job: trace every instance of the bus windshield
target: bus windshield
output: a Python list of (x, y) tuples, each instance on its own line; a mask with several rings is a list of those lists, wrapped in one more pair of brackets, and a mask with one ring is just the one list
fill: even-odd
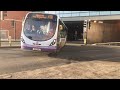
[(53, 15), (54, 17), (55, 18), (51, 17), (53, 18), (47, 18), (41, 17), (43, 18), (37, 17), (34, 16), (37, 14), (33, 14), (35, 15), (28, 16), (25, 21), (23, 30), (25, 35), (25, 36), (32, 40), (37, 41), (44, 41), (49, 39), (52, 38), (55, 33), (57, 24), (57, 16)]

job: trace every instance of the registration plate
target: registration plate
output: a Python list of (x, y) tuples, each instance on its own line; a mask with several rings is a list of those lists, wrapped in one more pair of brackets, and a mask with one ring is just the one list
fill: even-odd
[(33, 48), (33, 50), (37, 50), (41, 51), (41, 49), (37, 48)]

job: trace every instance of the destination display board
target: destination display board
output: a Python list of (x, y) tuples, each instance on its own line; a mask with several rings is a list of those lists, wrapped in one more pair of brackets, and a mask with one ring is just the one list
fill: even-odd
[(28, 18), (35, 19), (47, 19), (56, 21), (57, 17), (56, 15), (48, 14), (35, 13), (30, 13), (28, 16)]

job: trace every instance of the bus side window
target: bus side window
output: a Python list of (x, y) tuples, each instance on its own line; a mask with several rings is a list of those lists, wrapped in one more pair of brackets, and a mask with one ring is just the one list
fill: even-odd
[(66, 29), (63, 23), (59, 20), (59, 26), (60, 36), (61, 38), (65, 38), (67, 33), (66, 34)]

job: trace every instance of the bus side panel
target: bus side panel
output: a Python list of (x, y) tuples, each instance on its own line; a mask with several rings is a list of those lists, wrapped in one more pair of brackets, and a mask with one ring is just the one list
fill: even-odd
[(59, 45), (60, 39), (59, 35), (59, 31), (58, 29), (57, 36), (57, 49), (59, 49), (60, 45), (59, 47), (60, 43)]

